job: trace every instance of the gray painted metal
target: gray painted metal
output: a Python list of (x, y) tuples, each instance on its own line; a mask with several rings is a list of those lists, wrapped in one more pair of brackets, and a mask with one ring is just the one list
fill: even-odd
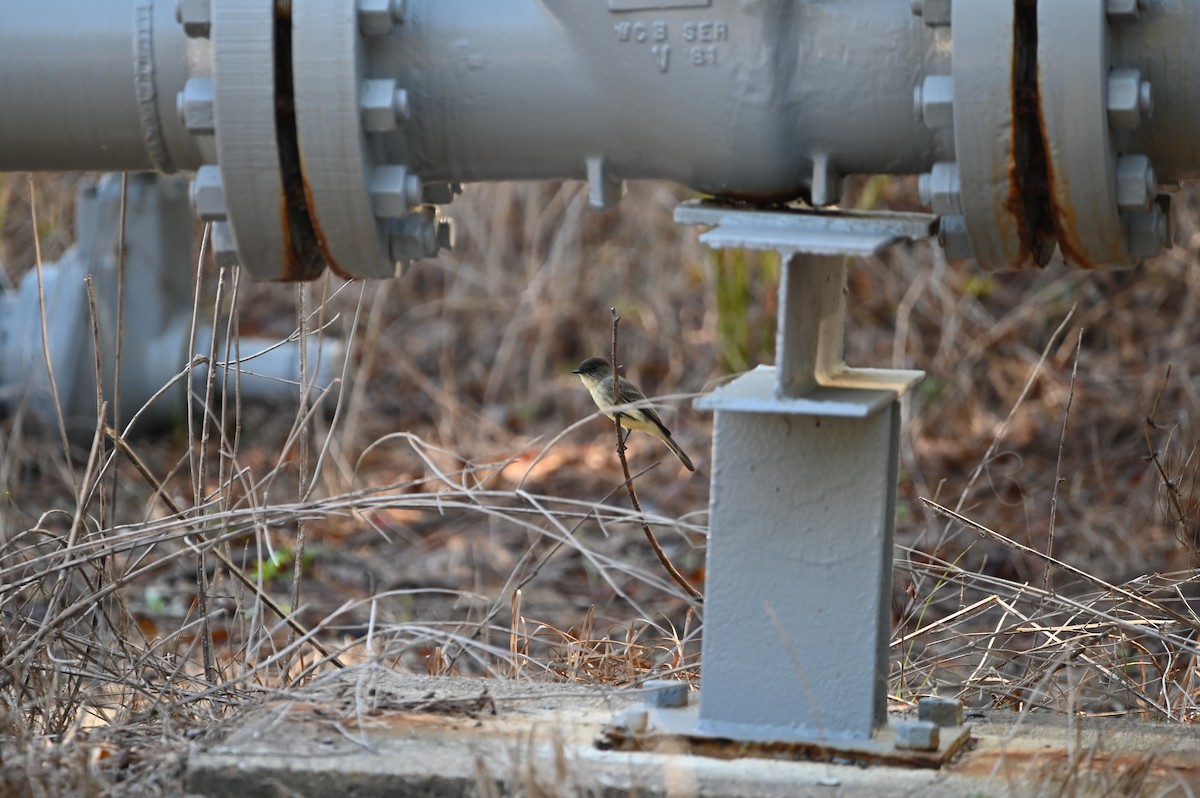
[[(441, 247), (440, 221), (415, 208), (426, 197), (450, 198), (443, 186), (477, 180), (587, 178), (593, 206), (617, 203), (628, 179), (671, 179), (713, 195), (758, 202), (805, 198), (818, 207), (837, 202), (843, 176), (854, 173), (931, 174), (924, 183), (935, 211), (957, 217), (945, 238), (957, 256), (973, 253), (987, 269), (1042, 263), (1056, 234), (1068, 259), (1083, 265), (1126, 265), (1160, 249), (1170, 229), (1159, 202), (1115, 210), (1116, 153), (1146, 156), (1160, 182), (1200, 176), (1200, 69), (1191, 68), (1200, 31), (1200, 5), (1189, 0), (1150, 0), (1134, 8), (1093, 0), (1038, 3), (1038, 50), (1025, 23), (1031, 5), (983, 0), (839, 0), (573, 2), (569, 0), (370, 0), (309, 0), (288, 4), (252, 0), (244, 10), (230, 0), (56, 0), (50, 4), (9, 3), (0, 10), (0, 109), (11, 122), (0, 129), (0, 169), (222, 169), (229, 225), (242, 260), (256, 277), (307, 277), (327, 261), (348, 276), (391, 276), (397, 256), (426, 255)], [(291, 132), (275, 129), (277, 110), (295, 101), (300, 163), (278, 166)], [(1041, 78), (1041, 107), (1026, 107), (1035, 86), (1016, 85), (1020, 53), (1036, 56)], [(292, 63), (275, 63), (273, 35), (292, 27)], [(768, 246), (772, 230), (735, 230), (747, 245)], [(1049, 175), (1027, 174), (1028, 157), (1049, 158)], [(291, 71), (292, 97), (275, 97), (289, 82), (276, 69)], [(276, 190), (279, 181), (289, 200), (284, 214)]]
[(886, 720), (885, 703), (899, 408), (895, 393), (881, 410), (868, 412), (879, 400), (878, 392), (864, 392), (862, 417), (793, 415), (783, 402), (775, 413), (720, 410), (716, 413), (699, 723), (698, 733), (752, 740), (867, 739)]
[[(329, 259), (341, 273), (363, 277), (393, 277), (397, 267), (389, 251), (388, 219), (406, 214), (411, 200), (405, 196), (405, 184), (411, 179), (418, 194), (421, 181), (399, 164), (390, 166), (380, 159), (372, 139), (389, 131), (370, 134), (364, 129), (362, 96), (383, 73), (371, 72), (354, 2), (306, 3), (293, 5), (294, 75), (298, 90), (295, 97), (299, 143), (313, 215)], [(379, 169), (400, 170), (393, 183), (401, 195), (396, 213), (379, 214), (373, 204), (372, 183), (389, 174)]]
[[(696, 401), (697, 408), (716, 410), (705, 613), (704, 666), (696, 734), (752, 740), (868, 740), (886, 721), (885, 695), (890, 631), (890, 589), (899, 427), (899, 396), (924, 375), (920, 372), (849, 368), (842, 360), (846, 297), (844, 256), (796, 254), (814, 220), (795, 214), (778, 214), (776, 219), (752, 219), (758, 230), (776, 224), (778, 249), (786, 260), (779, 307), (778, 367), (760, 367)], [(898, 240), (898, 230), (925, 230), (929, 220), (881, 215), (855, 219), (863, 242)], [(685, 219), (730, 224), (718, 209), (690, 206), (680, 212)], [(860, 244), (845, 243), (846, 251), (858, 254), (875, 251)], [(817, 237), (814, 246), (823, 252), (828, 243)], [(785, 230), (790, 223), (803, 229), (799, 235)]]
[(969, 235), (975, 260), (985, 269), (1019, 268), (1032, 263), (1032, 254), (1022, 242), (1024, 206), (1017, 180), (1016, 124), (1014, 103), (1015, 5), (993, 0), (954, 0), (953, 124), (957, 153), (962, 212), (970, 222)]
[(193, 53), (174, 15), (174, 3), (167, 0), (59, 0), (31, 3), (13, 1), (0, 3), (0, 110), (6, 122), (0, 126), (0, 171), (41, 170), (193, 169), (200, 163), (201, 145), (187, 133), (174, 111), (176, 96), (199, 57)]
[[(95, 364), (85, 279), (90, 274), (94, 280), (105, 395), (111, 415), (119, 394), (122, 425), (139, 413), (139, 429), (179, 421), (186, 401), (187, 382), (179, 378), (190, 360), (189, 351), (208, 355), (214, 332), (202, 319), (196, 322), (193, 351), (188, 349), (193, 327), (192, 217), (185, 178), (131, 175), (127, 203), (122, 360), (120, 386), (115, 385), (115, 357), (118, 317), (117, 293), (119, 265), (116, 249), (120, 202), (120, 178), (114, 174), (81, 188), (76, 208), (76, 243), (59, 262), (46, 263), (41, 270), (41, 287), (45, 297), (47, 345), (54, 375), (53, 386), (43, 352), (38, 270), (29, 271), (13, 292), (0, 292), (0, 404), (14, 410), (26, 402), (36, 419), (53, 427), (57, 423), (52, 387), (56, 389), (68, 433), (89, 442), (97, 423)], [(299, 344), (245, 336), (237, 342), (241, 358), (236, 367), (219, 363), (218, 385), (236, 384), (245, 401), (294, 402), (299, 396)], [(308, 360), (312, 385), (321, 390), (340, 376), (345, 353), (342, 342), (332, 338), (309, 340)], [(204, 366), (193, 372), (193, 382), (202, 385), (208, 373)]]
[(1086, 264), (1131, 266), (1131, 259), (1124, 238), (1116, 197), (1116, 145), (1110, 133), (1107, 109), (1107, 83), (1111, 61), (1108, 43), (1108, 25), (1104, 5), (1096, 0), (1059, 0), (1038, 4), (1038, 59), (1040, 103), (1052, 180), (1051, 190), (1058, 233), (1065, 257)]
[(278, 148), (279, 131), (276, 126), (276, 93), (274, 81), (274, 0), (212, 0), (213, 84), (217, 152), (227, 220), (242, 265), (255, 279), (277, 279), (288, 273), (285, 264), (290, 255), (285, 234), (287, 219), (283, 211), (284, 185)]

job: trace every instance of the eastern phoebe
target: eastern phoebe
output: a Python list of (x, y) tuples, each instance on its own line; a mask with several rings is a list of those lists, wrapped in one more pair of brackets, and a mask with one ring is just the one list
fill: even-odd
[(615, 415), (609, 410), (617, 405), (638, 405), (620, 410), (616, 414), (622, 427), (628, 430), (638, 430), (649, 434), (665, 443), (689, 471), (695, 472), (695, 468), (690, 459), (672, 437), (670, 432), (640, 389), (624, 378), (619, 379), (618, 403), (614, 403), (613, 381), (613, 369), (607, 360), (599, 357), (592, 357), (582, 362), (572, 373), (577, 374), (590, 393), (597, 407), (611, 419)]

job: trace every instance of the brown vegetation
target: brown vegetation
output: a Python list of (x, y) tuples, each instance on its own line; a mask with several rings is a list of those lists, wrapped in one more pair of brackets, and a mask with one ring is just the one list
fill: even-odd
[[(17, 413), (0, 425), (0, 794), (91, 795), (114, 789), (171, 795), (186, 742), (249, 701), (336, 667), (370, 659), (404, 669), (628, 684), (652, 674), (698, 675), (700, 625), (696, 610), (652, 555), (625, 498), (611, 431), (569, 371), (583, 357), (608, 352), (611, 306), (622, 314), (620, 352), (628, 376), (648, 391), (672, 395), (664, 419), (700, 468), (690, 476), (654, 441), (633, 436), (628, 454), (647, 521), (682, 574), (702, 586), (710, 421), (687, 401), (733, 371), (771, 360), (778, 265), (768, 257), (707, 253), (670, 215), (682, 192), (663, 185), (635, 185), (615, 211), (592, 212), (581, 184), (473, 185), (450, 209), (458, 228), (459, 249), (394, 281), (348, 284), (328, 279), (303, 289), (309, 311), (321, 304), (354, 346), (348, 385), (335, 416), (248, 407), (203, 431), (203, 415), (166, 437), (105, 438), (69, 454)], [(925, 369), (929, 376), (908, 399), (900, 489), (892, 694), (899, 704), (938, 690), (977, 705), (1125, 713), (1187, 722), (1194, 716), (1200, 625), (1189, 606), (1196, 538), (1200, 274), (1196, 225), (1180, 218), (1182, 247), (1129, 272), (982, 274), (972, 264), (949, 264), (927, 242), (900, 246), (851, 270), (850, 363)], [(24, 176), (0, 181), (0, 213), (8, 278), (33, 267), (35, 238), (49, 260), (69, 244), (71, 177), (36, 177), (37, 231)], [(297, 326), (297, 288), (241, 284), (236, 298), (207, 312), (238, 315), (242, 330), (285, 337)], [(850, 200), (869, 206), (911, 207), (911, 184), (856, 182)], [(270, 607), (287, 612), (298, 585), (298, 628), (288, 628)]]

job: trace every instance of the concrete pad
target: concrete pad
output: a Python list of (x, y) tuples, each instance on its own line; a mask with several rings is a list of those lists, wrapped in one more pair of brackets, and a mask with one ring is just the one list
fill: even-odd
[(364, 666), (338, 675), (322, 684), (247, 708), (195, 746), (187, 759), (187, 791), (207, 796), (490, 796), (494, 795), (595, 796), (733, 796), (850, 798), (895, 795), (959, 798), (964, 795), (1012, 796), (1058, 794), (1064, 781), (1071, 778), (1074, 794), (1190, 795), (1200, 792), (1200, 734), (1184, 724), (1080, 721), (1069, 726), (1064, 718), (1002, 713), (967, 713), (973, 736), (965, 751), (941, 770), (789, 761), (740, 756), (736, 749), (726, 758), (685, 753), (600, 750), (596, 744), (613, 718), (639, 702), (638, 691), (527, 682), (409, 676)]

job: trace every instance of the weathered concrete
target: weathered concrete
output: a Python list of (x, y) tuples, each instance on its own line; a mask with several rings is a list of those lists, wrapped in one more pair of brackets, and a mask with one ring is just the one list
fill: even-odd
[(363, 667), (286, 699), (271, 700), (246, 710), (191, 751), (187, 768), (187, 791), (208, 796), (473, 796), (510, 795), (571, 796), (815, 796), (837, 798), (896, 795), (960, 798), (965, 795), (1012, 796), (1059, 794), (1063, 778), (1075, 778), (1074, 794), (1193, 795), (1200, 791), (1200, 734), (1188, 725), (1082, 720), (1069, 727), (1065, 719), (1005, 713), (967, 713), (974, 734), (970, 748), (942, 770), (700, 756), (688, 754), (604, 751), (595, 747), (605, 725), (639, 700), (636, 691), (525, 682), (405, 676)]

